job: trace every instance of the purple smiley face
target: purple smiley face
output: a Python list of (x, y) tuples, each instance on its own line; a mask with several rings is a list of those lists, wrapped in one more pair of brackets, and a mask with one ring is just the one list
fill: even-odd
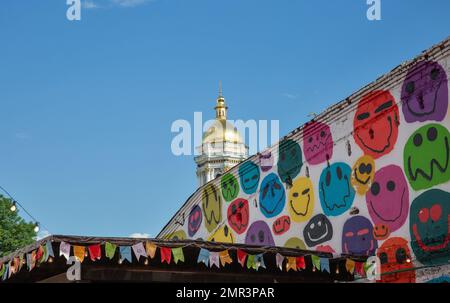
[(269, 171), (273, 166), (274, 160), (273, 161), (273, 156), (270, 150), (266, 151), (265, 151), (260, 154), (260, 166), (262, 171), (265, 172)]
[(275, 246), (274, 240), (269, 226), (268, 226), (266, 222), (262, 221), (255, 221), (249, 228), (247, 232), (245, 240), (245, 244), (251, 245), (268, 246)]
[(311, 165), (319, 164), (331, 159), (333, 152), (333, 140), (332, 135), (330, 129), (328, 125), (320, 122), (311, 122), (304, 127), (303, 132), (303, 147), (304, 152), (307, 162)]
[(373, 230), (372, 223), (366, 218), (362, 216), (354, 216), (347, 220), (343, 226), (342, 243), (342, 249), (343, 253), (347, 254), (362, 255), (366, 256), (373, 255), (378, 247), (377, 241), (373, 235)]
[(188, 233), (190, 237), (194, 236), (199, 229), (201, 225), (202, 221), (202, 211), (199, 205), (195, 205), (191, 210), (189, 215), (188, 224)]
[(409, 208), (409, 191), (407, 182), (401, 168), (395, 165), (389, 165), (382, 168), (375, 173), (374, 180), (369, 191), (366, 194), (366, 201), (368, 210), (373, 222), (377, 225), (381, 224), (388, 226), (390, 232), (397, 230), (405, 223), (408, 216)]
[(402, 87), (401, 96), (403, 104), (402, 109), (406, 122), (421, 122), (431, 120), (442, 121), (447, 113), (448, 101), (448, 85), (446, 73), (442, 66), (436, 62), (430, 61), (422, 61), (411, 68), (408, 72)]

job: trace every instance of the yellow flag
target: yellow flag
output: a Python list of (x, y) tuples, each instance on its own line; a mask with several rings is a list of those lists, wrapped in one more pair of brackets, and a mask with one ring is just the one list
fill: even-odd
[(74, 252), (74, 256), (82, 263), (84, 261), (85, 255), (85, 247), (83, 246), (73, 246)]
[(153, 259), (155, 255), (157, 247), (156, 245), (152, 243), (147, 241), (146, 244), (146, 252), (148, 256)]
[(296, 257), (286, 257), (287, 261), (286, 266), (286, 271), (289, 271), (291, 269), (295, 271), (297, 271), (297, 266)]
[(224, 250), (226, 251), (221, 251), (219, 254), (221, 265), (224, 266), (227, 264), (231, 264), (232, 262), (232, 260), (229, 254), (228, 250)]
[(347, 259), (346, 262), (346, 269), (348, 272), (353, 274), (355, 266), (355, 261), (351, 260), (352, 259)]

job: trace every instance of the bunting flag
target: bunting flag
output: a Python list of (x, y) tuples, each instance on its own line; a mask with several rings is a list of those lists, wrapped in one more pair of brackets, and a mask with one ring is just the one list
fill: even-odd
[(172, 252), (171, 254), (171, 249), (167, 247), (160, 247), (161, 259), (161, 263), (167, 262), (165, 263), (170, 264), (171, 260), (171, 258)]
[(2, 280), (6, 280), (9, 272), (9, 264), (5, 264), (3, 265), (4, 267), (4, 272), (3, 270)]
[(322, 271), (326, 271), (326, 272), (330, 273), (329, 259), (325, 258), (320, 258), (320, 267)]
[(12, 275), (14, 273), (14, 269), (11, 263), (11, 262), (12, 261), (8, 262), (8, 266), (9, 270), (7, 277), (9, 279)]
[(91, 261), (95, 262), (96, 260), (100, 260), (101, 258), (101, 248), (100, 244), (95, 244), (97, 245), (90, 245), (88, 248), (89, 254)]
[(296, 268), (298, 269), (302, 269), (302, 270), (306, 269), (306, 265), (305, 258), (304, 256), (301, 256), (296, 258)]
[(146, 241), (146, 252), (147, 256), (149, 256), (152, 260), (155, 257), (157, 246), (154, 244), (148, 241)]
[(287, 272), (292, 269), (293, 271), (297, 271), (297, 259), (301, 257), (286, 257), (287, 261), (286, 266), (286, 270)]
[(238, 261), (243, 268), (245, 265), (246, 260), (247, 256), (247, 253), (239, 249), (238, 248), (237, 253)]
[(60, 245), (60, 256), (63, 256), (67, 259), (65, 260), (69, 260), (70, 255), (70, 251), (71, 247), (69, 243), (63, 242), (61, 242)]
[(12, 266), (13, 273), (17, 273), (19, 269), (19, 265), (20, 261), (19, 257), (14, 257), (13, 262), (13, 268)]
[(364, 267), (363, 268), (364, 263), (362, 262), (357, 262), (355, 263), (355, 267), (356, 273), (357, 273), (361, 276), (365, 276)]
[(42, 263), (43, 260), (45, 256), (44, 255), (44, 250), (42, 246), (43, 245), (40, 245), (37, 250), (36, 253), (36, 261), (40, 263)]
[(184, 262), (184, 255), (182, 247), (178, 247), (180, 248), (172, 248), (173, 259), (176, 265), (179, 261)]
[(53, 257), (54, 259), (54, 254), (52, 245), (50, 241), (48, 239), (45, 245), (46, 251), (46, 255), (45, 262), (47, 261), (49, 257)]
[(260, 267), (265, 269), (266, 267), (264, 260), (263, 253), (257, 255), (255, 255), (255, 259), (256, 269), (258, 271)]
[(31, 272), (35, 265), (35, 251), (32, 252), (28, 254), (27, 255), (27, 262), (28, 270)]
[(81, 263), (83, 262), (85, 257), (86, 251), (85, 247), (83, 246), (73, 246), (73, 253), (77, 260)]
[(119, 246), (120, 259), (122, 262), (126, 260), (130, 263), (132, 263), (131, 247), (129, 246)]
[(204, 263), (207, 267), (209, 266), (209, 262), (210, 252), (208, 250), (201, 248), (200, 251), (197, 261), (197, 263)]
[(355, 261), (351, 260), (352, 259), (347, 259), (346, 262), (346, 269), (349, 273), (353, 274), (354, 273), (355, 265)]
[(214, 265), (218, 268), (220, 268), (220, 261), (219, 252), (210, 252), (210, 258), (209, 256), (210, 265), (211, 269)]
[(320, 271), (321, 267), (320, 268), (321, 263), (320, 265), (320, 259), (319, 257), (315, 255), (311, 255), (312, 265), (313, 263), (313, 269), (315, 268)]
[(25, 256), (21, 255), (19, 257), (19, 268), (18, 270), (20, 271), (24, 263), (24, 257)]
[(284, 258), (281, 254), (277, 253), (276, 256), (276, 265), (281, 271), (283, 268), (283, 264)]
[(232, 262), (232, 260), (229, 254), (229, 252), (230, 251), (226, 250), (219, 253), (219, 255), (220, 261), (222, 266), (225, 267), (227, 263), (228, 264), (231, 264)]
[(0, 276), (3, 276), (4, 273), (6, 268), (4, 267), (6, 266), (2, 263), (0, 263)]
[(140, 242), (138, 243), (133, 245), (132, 248), (137, 260), (139, 261), (141, 256), (145, 258), (147, 257), (146, 249), (145, 248), (142, 242)]
[(247, 262), (246, 264), (248, 269), (252, 268), (256, 270), (255, 256), (249, 254), (247, 257)]
[(109, 243), (110, 242), (105, 242), (105, 254), (108, 259), (113, 259), (115, 255), (117, 247), (117, 245)]

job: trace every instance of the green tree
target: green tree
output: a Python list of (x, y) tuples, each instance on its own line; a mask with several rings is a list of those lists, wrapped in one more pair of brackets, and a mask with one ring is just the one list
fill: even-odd
[(35, 241), (36, 233), (34, 230), (34, 223), (28, 223), (18, 215), (18, 210), (11, 212), (12, 200), (4, 197), (0, 194), (0, 257), (7, 255), (15, 250), (32, 243)]

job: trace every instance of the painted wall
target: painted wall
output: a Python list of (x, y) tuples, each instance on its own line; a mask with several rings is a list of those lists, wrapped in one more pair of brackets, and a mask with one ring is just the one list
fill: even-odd
[[(322, 117), (291, 134), (276, 146), (242, 164), (221, 177), (209, 183), (190, 198), (185, 216), (170, 223), (161, 234), (173, 238), (187, 238), (261, 245), (274, 245), (347, 254), (378, 255), (382, 263), (382, 271), (389, 271), (415, 266), (447, 263), (449, 259), (450, 173), (450, 137), (449, 90), (450, 60), (447, 43), (447, 54), (435, 60), (419, 60), (410, 65), (389, 84), (350, 99), (351, 103), (332, 115)], [(384, 281), (415, 281), (415, 271), (385, 277)]]

